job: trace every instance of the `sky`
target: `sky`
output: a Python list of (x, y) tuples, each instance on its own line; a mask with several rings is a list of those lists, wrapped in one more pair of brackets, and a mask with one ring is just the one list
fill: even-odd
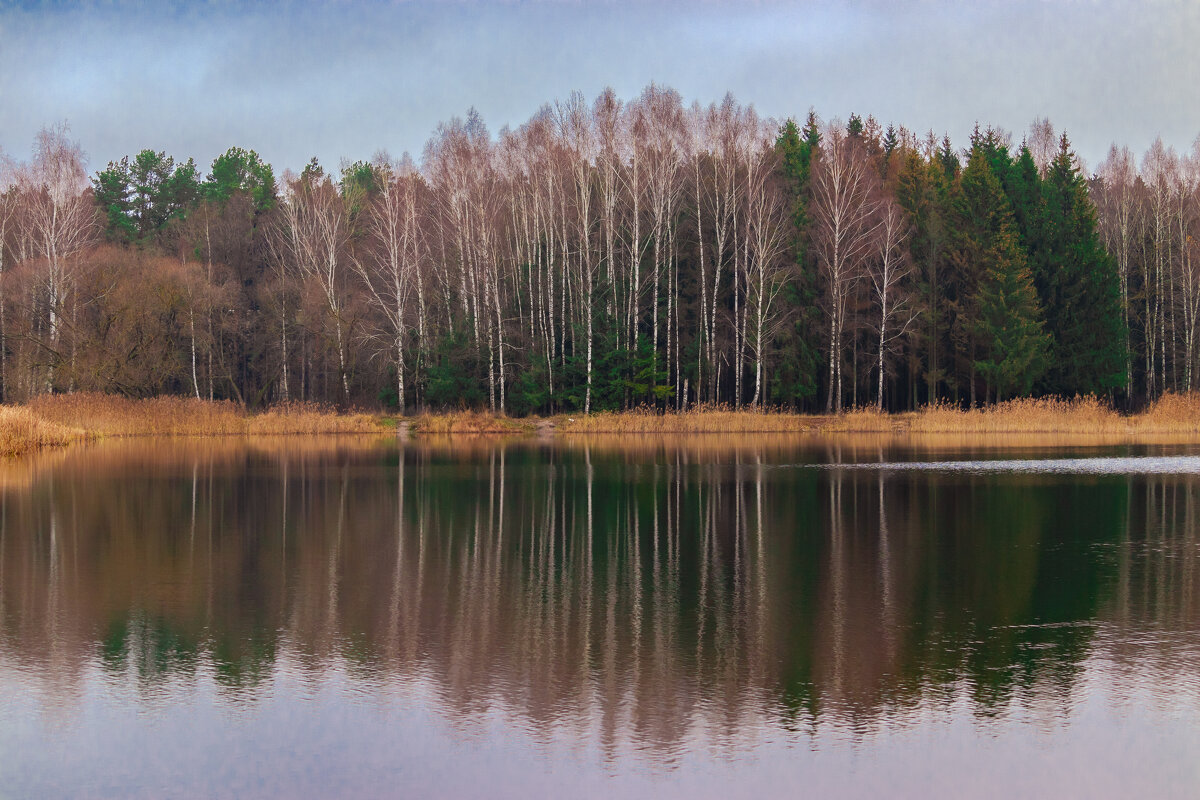
[(419, 153), (439, 123), (476, 107), (491, 131), (523, 123), (542, 105), (579, 90), (591, 99), (607, 85), (629, 100), (652, 81), (674, 87), (687, 102), (716, 102), (728, 91), (769, 118), (804, 117), (810, 108), (826, 119), (857, 113), (921, 132), (947, 133), (963, 147), (975, 123), (998, 125), (1020, 137), (1036, 117), (1047, 117), (1068, 135), (1085, 164), (1095, 168), (1114, 141), (1142, 154), (1157, 135), (1180, 151), (1190, 151), (1200, 130), (1200, 0), (893, 0), (766, 2), (427, 2), (172, 3), (168, 2), (16, 3), (0, 0), (0, 149), (19, 159), (28, 158), (36, 131), (65, 120), (95, 169), (146, 147), (206, 165), (232, 145), (254, 149), (280, 172), (300, 169), (313, 155), (326, 165), (372, 157), (378, 151)]

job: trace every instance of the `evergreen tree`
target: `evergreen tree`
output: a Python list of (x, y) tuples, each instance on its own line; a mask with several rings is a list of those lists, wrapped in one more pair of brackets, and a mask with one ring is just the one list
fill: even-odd
[(1016, 159), (1011, 164), (1004, 182), (1004, 187), (1012, 208), (1020, 246), (1026, 254), (1028, 262), (1041, 298), (1045, 298), (1044, 289), (1048, 275), (1048, 267), (1046, 259), (1047, 211), (1042, 181), (1030, 150), (1023, 146)]
[(485, 401), (486, 371), (480, 361), (478, 349), (473, 346), (465, 331), (460, 329), (441, 337), (433, 351), (426, 375), (425, 397), (427, 402), (436, 407), (453, 407), (468, 408), (481, 406)]
[(1010, 204), (992, 167), (988, 147), (975, 144), (963, 174), (955, 224), (957, 236), (955, 263), (958, 268), (955, 323), (960, 359), (965, 359), (970, 371), (969, 376), (972, 403), (976, 399), (974, 379), (977, 372), (999, 399), (1015, 394), (1027, 394), (1047, 366), (1050, 341), (1043, 328), (1037, 293), (1018, 236)]
[(851, 113), (847, 126), (847, 133), (852, 137), (858, 137), (863, 135), (864, 131), (864, 124), (862, 119), (859, 115)]
[(784, 293), (791, 307), (798, 310), (793, 326), (781, 333), (782, 356), (769, 391), (773, 402), (791, 405), (816, 395), (816, 376), (820, 366), (817, 352), (811, 343), (819, 340), (811, 334), (818, 323), (815, 299), (814, 271), (809, 268), (806, 239), (810, 223), (808, 207), (813, 160), (818, 151), (820, 139), (819, 120), (811, 110), (804, 126), (800, 128), (793, 119), (786, 120), (775, 142), (781, 180), (790, 200), (794, 235), (791, 249), (797, 268)]
[(882, 142), (885, 160), (890, 160), (892, 155), (900, 144), (899, 135), (894, 125), (889, 124)]
[(115, 162), (110, 162), (107, 168), (97, 174), (93, 181), (94, 198), (105, 217), (105, 236), (109, 241), (127, 243), (132, 241), (136, 233), (136, 223), (133, 217), (131, 201), (131, 183), (127, 157)]
[(104, 211), (106, 237), (113, 242), (145, 244), (161, 234), (172, 219), (185, 215), (199, 198), (200, 186), (194, 163), (191, 159), (177, 166), (170, 155), (146, 149), (134, 156), (132, 162), (126, 157), (117, 162), (110, 162), (107, 169), (97, 174), (93, 184), (96, 201)]
[(213, 161), (210, 175), (204, 186), (204, 192), (207, 199), (223, 203), (229, 199), (235, 191), (245, 191), (251, 194), (257, 211), (266, 211), (273, 207), (276, 199), (276, 182), (271, 166), (263, 161), (256, 152), (238, 147), (233, 147)]
[(162, 187), (162, 195), (172, 208), (172, 216), (177, 217), (185, 216), (199, 201), (202, 195), (200, 175), (193, 159), (189, 158), (186, 162), (178, 165)]
[(163, 226), (173, 211), (165, 189), (174, 170), (174, 159), (162, 152), (145, 149), (135, 156), (129, 166), (129, 176), (131, 184), (131, 204), (133, 216), (136, 221), (138, 237), (143, 240)]
[(980, 283), (978, 300), (979, 320), (976, 326), (982, 357), (975, 361), (975, 367), (995, 393), (998, 401), (1014, 393), (1024, 395), (1030, 392), (1034, 382), (1045, 370), (1049, 362), (1050, 339), (1043, 329), (1037, 297), (1029, 272), (1011, 231), (997, 236), (993, 241), (985, 272)]
[(909, 216), (913, 229), (908, 241), (911, 259), (917, 270), (917, 290), (920, 300), (921, 321), (916, 333), (920, 353), (924, 360), (922, 376), (926, 386), (926, 402), (934, 402), (938, 397), (938, 387), (947, 377), (943, 359), (949, 348), (943, 280), (948, 251), (948, 213), (954, 178), (947, 178), (944, 163), (939, 159), (928, 161), (915, 150), (905, 150), (896, 180), (895, 193), (897, 201)]
[(972, 158), (976, 150), (985, 157), (989, 166), (1005, 192), (1008, 195), (1012, 172), (1014, 165), (1008, 149), (1007, 138), (1001, 131), (991, 126), (981, 130), (977, 124), (971, 137)]
[(948, 181), (953, 181), (957, 179), (961, 168), (961, 164), (957, 154), (954, 150), (948, 135), (945, 135), (935, 157), (936, 162), (940, 165), (944, 178)]
[(1124, 334), (1120, 303), (1120, 287), (1115, 260), (1104, 249), (1098, 229), (1095, 208), (1089, 196), (1086, 181), (1078, 169), (1065, 134), (1061, 137), (1059, 151), (1049, 168), (1043, 187), (1046, 213), (1045, 273), (1039, 283), (1050, 333), (1054, 342), (1054, 356), (1045, 387), (1049, 392), (1061, 394), (1091, 393), (1104, 394), (1122, 385), (1124, 380), (1123, 342)]

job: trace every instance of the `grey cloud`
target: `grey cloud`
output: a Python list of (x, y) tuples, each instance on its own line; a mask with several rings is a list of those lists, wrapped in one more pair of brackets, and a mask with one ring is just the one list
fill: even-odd
[(707, 104), (730, 90), (769, 116), (803, 115), (811, 105), (827, 118), (857, 111), (920, 130), (948, 131), (961, 145), (976, 120), (1021, 132), (1033, 117), (1045, 115), (1070, 133), (1084, 159), (1096, 164), (1113, 139), (1143, 150), (1156, 135), (1185, 149), (1200, 130), (1200, 110), (1194, 101), (1200, 66), (1193, 44), (1200, 33), (1198, 4), (1163, 0), (1153, 3), (930, 0), (904, 3), (502, 3), (288, 4), (273, 8), (227, 3), (165, 7), (104, 4), (77, 12), (50, 5), (0, 10), (0, 147), (21, 157), (40, 126), (66, 117), (96, 166), (147, 146), (206, 163), (233, 143), (256, 149), (280, 169), (300, 167), (312, 154), (333, 165), (342, 157), (367, 158), (379, 148), (417, 153), (438, 123), (475, 105), (493, 130), (523, 121), (541, 105), (578, 88), (591, 96), (608, 84), (628, 99), (653, 79)]

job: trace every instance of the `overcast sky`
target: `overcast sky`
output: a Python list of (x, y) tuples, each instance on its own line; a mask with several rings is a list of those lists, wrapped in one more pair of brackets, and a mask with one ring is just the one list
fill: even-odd
[(25, 159), (38, 128), (65, 119), (96, 170), (118, 157), (150, 147), (206, 165), (232, 144), (254, 149), (278, 169), (299, 169), (314, 154), (325, 164), (370, 157), (380, 149), (418, 154), (437, 123), (476, 106), (492, 131), (525, 121), (541, 105), (579, 89), (591, 98), (607, 84), (628, 100), (652, 80), (675, 87), (688, 103), (717, 101), (727, 90), (770, 117), (803, 116), (811, 106), (825, 119), (855, 112), (923, 131), (948, 132), (961, 147), (976, 120), (1013, 130), (1017, 141), (1035, 116), (1048, 116), (1058, 129), (1066, 129), (1086, 163), (1094, 168), (1114, 140), (1142, 152), (1157, 135), (1181, 151), (1190, 149), (1200, 131), (1200, 3), (1196, 0), (880, 0), (857, 2), (496, 2), (292, 3), (267, 7), (252, 3), (91, 3), (10, 3), (0, 0), (0, 149)]

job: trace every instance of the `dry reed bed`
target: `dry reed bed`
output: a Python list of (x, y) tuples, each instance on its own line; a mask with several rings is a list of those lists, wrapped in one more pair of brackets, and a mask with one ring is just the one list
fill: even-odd
[(1013, 400), (984, 408), (964, 410), (946, 405), (929, 407), (910, 417), (905, 430), (915, 433), (1029, 434), (1036, 433), (1060, 435), (1109, 436), (1140, 436), (1164, 434), (1200, 434), (1200, 393), (1165, 395), (1144, 411), (1133, 415), (1122, 415), (1093, 396), (1066, 400), (1050, 398)]
[[(767, 434), (944, 436), (1040, 436), (1139, 441), (1200, 437), (1200, 392), (1184, 395), (1167, 394), (1142, 413), (1125, 416), (1095, 398), (1014, 400), (980, 409), (964, 410), (948, 404), (934, 405), (913, 413), (891, 415), (862, 409), (826, 416), (709, 408), (662, 415), (650, 410), (557, 417), (552, 420), (521, 420), (480, 412), (420, 415), (412, 419), (409, 429), (423, 436), (549, 433), (650, 435), (726, 434), (731, 435)], [(0, 407), (0, 455), (15, 455), (43, 448), (61, 446), (99, 436), (168, 436), (279, 435), (383, 432), (380, 417), (360, 413), (340, 414), (325, 406), (291, 403), (252, 415), (233, 403), (170, 397), (137, 400), (97, 394), (77, 393), (39, 397), (22, 407)]]
[(965, 410), (949, 404), (933, 405), (912, 413), (890, 414), (868, 409), (858, 409), (827, 416), (719, 409), (661, 415), (645, 410), (622, 413), (603, 412), (586, 416), (556, 418), (557, 429), (569, 433), (687, 434), (788, 433), (846, 434), (862, 433), (901, 434), (1042, 434), (1115, 437), (1200, 434), (1200, 393), (1165, 395), (1144, 412), (1128, 416), (1115, 411), (1094, 396), (1065, 400), (1054, 398), (1018, 399), (982, 408)]
[(910, 416), (905, 429), (914, 433), (1032, 433), (1117, 434), (1129, 432), (1131, 422), (1139, 417), (1124, 417), (1094, 397), (1086, 397), (1070, 400), (1048, 398), (1011, 400), (990, 406), (965, 410), (949, 404), (931, 405)]
[(193, 398), (163, 397), (144, 399), (133, 399), (92, 393), (74, 393), (65, 395), (49, 395), (33, 399), (24, 409), (38, 418), (58, 425), (110, 436), (165, 435), (170, 436), (259, 435), (280, 435), (346, 433), (377, 433), (381, 431), (379, 420), (374, 416), (360, 413), (338, 414), (329, 408), (312, 404), (291, 403), (276, 406), (264, 412), (251, 414), (232, 402), (198, 400)]
[(46, 448), (61, 447), (95, 437), (94, 433), (44, 419), (28, 408), (0, 406), (0, 456), (15, 456)]

